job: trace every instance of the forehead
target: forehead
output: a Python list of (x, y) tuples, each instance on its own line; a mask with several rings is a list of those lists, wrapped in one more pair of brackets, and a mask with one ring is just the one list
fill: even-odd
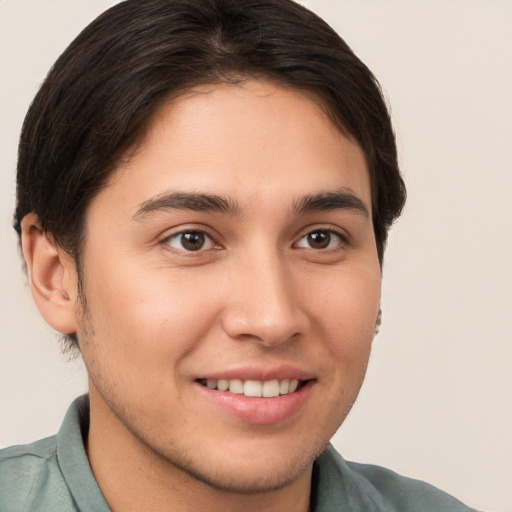
[(118, 190), (125, 204), (139, 205), (154, 196), (169, 191), (202, 192), (236, 197), (240, 203), (262, 197), (284, 201), (299, 201), (305, 195), (343, 188), (351, 190), (371, 210), (369, 175), (364, 155), (359, 146), (342, 134), (330, 120), (321, 104), (310, 95), (264, 81), (251, 80), (237, 85), (222, 84), (197, 87), (163, 104), (154, 114), (140, 143), (117, 168), (104, 192)]

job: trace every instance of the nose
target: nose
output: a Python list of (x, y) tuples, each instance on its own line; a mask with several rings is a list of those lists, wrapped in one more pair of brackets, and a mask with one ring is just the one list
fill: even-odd
[(276, 346), (304, 334), (308, 327), (308, 318), (302, 303), (301, 296), (305, 296), (305, 291), (300, 289), (285, 261), (280, 260), (278, 253), (265, 257), (253, 257), (250, 262), (240, 263), (239, 268), (231, 274), (228, 304), (224, 311), (223, 320), (223, 327), (226, 333), (233, 339), (247, 340), (255, 340), (268, 347)]

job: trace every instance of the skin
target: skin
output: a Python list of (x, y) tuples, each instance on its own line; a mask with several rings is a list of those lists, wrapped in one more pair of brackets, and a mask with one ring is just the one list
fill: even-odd
[[(85, 305), (80, 305), (74, 264), (41, 230), (35, 216), (27, 216), (23, 225), (23, 243), (37, 305), (49, 323), (60, 332), (76, 332), (89, 376), (91, 419), (87, 450), (94, 474), (111, 510), (297, 510), (308, 511), (312, 463), (348, 414), (365, 375), (379, 307), (381, 276), (371, 219), (370, 180), (362, 150), (337, 130), (319, 105), (304, 94), (263, 81), (248, 81), (242, 84), (204, 87), (164, 105), (153, 118), (143, 142), (121, 164), (106, 187), (95, 196), (87, 212), (86, 241), (83, 256)], [(267, 369), (300, 371), (309, 378), (308, 390), (298, 409), (279, 422), (246, 421), (217, 404), (197, 379), (206, 376), (249, 371), (264, 374)], [(211, 194), (226, 199), (230, 211), (171, 207), (165, 194)], [(315, 208), (301, 208), (309, 196), (341, 195), (355, 204), (330, 207), (320, 200)], [(185, 250), (180, 232), (206, 233), (201, 250)], [(328, 246), (322, 249), (313, 238), (327, 238)]]

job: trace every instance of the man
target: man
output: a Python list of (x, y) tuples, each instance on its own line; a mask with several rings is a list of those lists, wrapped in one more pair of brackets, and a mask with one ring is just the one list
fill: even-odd
[(388, 229), (400, 213), (405, 197), (389, 116), (374, 77), (336, 34), (316, 16), (288, 0), (241, 2), (222, 0), (130, 0), (109, 10), (83, 31), (54, 65), (27, 115), (20, 143), (15, 226), (20, 235), (34, 299), (44, 319), (83, 355), (89, 378), (89, 394), (72, 405), (57, 436), (31, 445), (6, 449), (1, 456), (0, 493), (4, 510), (418, 510), (469, 510), (453, 498), (425, 484), (406, 479), (381, 468), (346, 463), (327, 443), (349, 412), (362, 382), (379, 316), (381, 269)]

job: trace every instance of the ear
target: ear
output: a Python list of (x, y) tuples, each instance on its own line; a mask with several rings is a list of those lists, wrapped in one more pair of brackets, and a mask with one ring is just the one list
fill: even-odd
[(77, 328), (75, 303), (77, 299), (77, 277), (73, 258), (61, 249), (56, 247), (50, 234), (43, 231), (37, 215), (30, 213), (24, 217), (21, 223), (22, 234), (21, 238), (23, 254), (26, 261), (30, 287), (33, 297), (41, 315), (52, 328), (61, 333), (71, 333), (76, 332)]
[(380, 305), (379, 308), (376, 320), (375, 326), (374, 337), (379, 333), (381, 324), (382, 322), (382, 309)]

